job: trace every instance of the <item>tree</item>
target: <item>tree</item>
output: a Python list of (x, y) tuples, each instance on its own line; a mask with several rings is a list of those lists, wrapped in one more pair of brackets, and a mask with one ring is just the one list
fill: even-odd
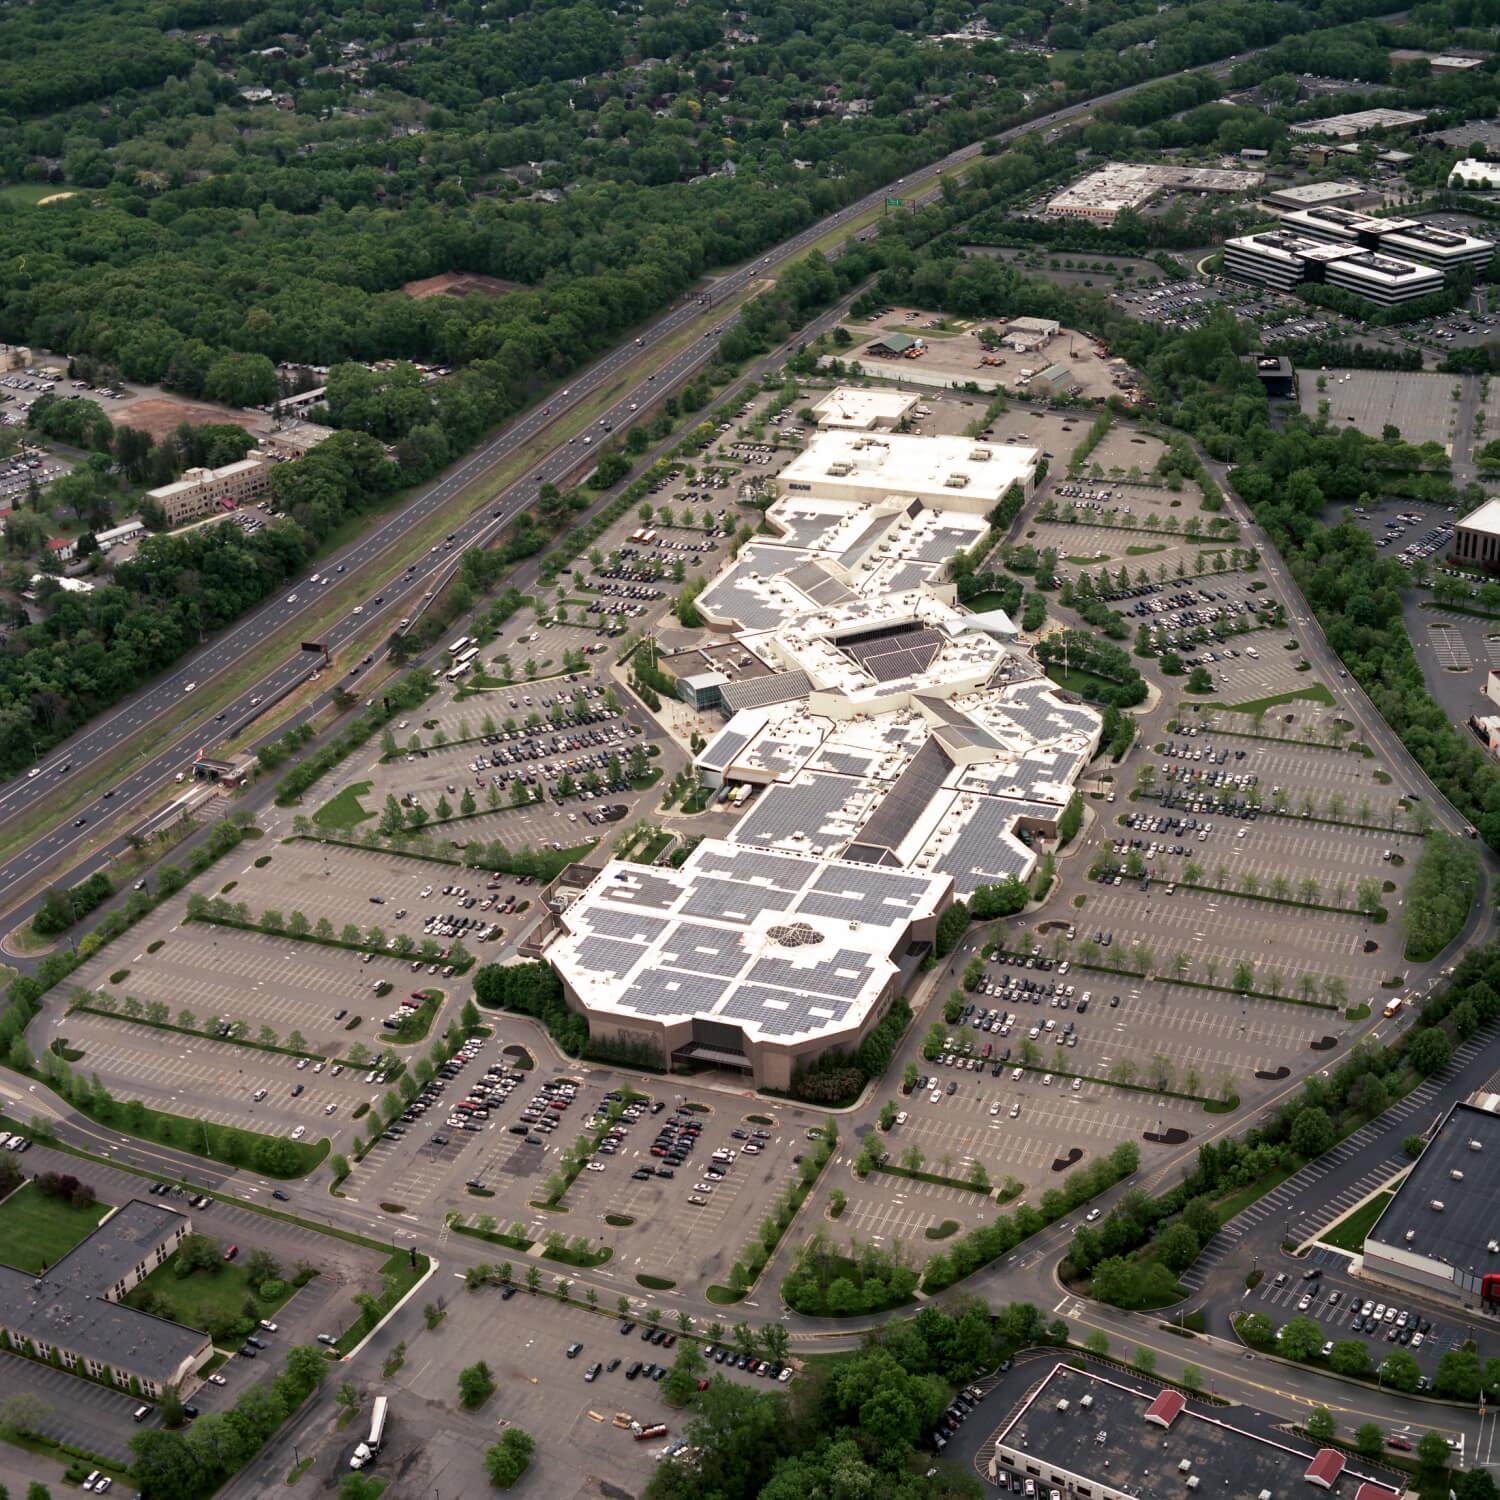
[(1386, 1356), (1378, 1368), (1381, 1382), (1397, 1390), (1408, 1393), (1416, 1390), (1420, 1379), (1420, 1369), (1414, 1356), (1404, 1349), (1396, 1349)]
[(1295, 1360), (1310, 1360), (1319, 1350), (1324, 1340), (1321, 1325), (1308, 1317), (1294, 1316), (1281, 1328), (1276, 1341), (1277, 1350), (1283, 1357)]
[(466, 1409), (476, 1409), (486, 1401), (495, 1389), (495, 1382), (487, 1363), (482, 1360), (461, 1370), (458, 1377), (459, 1400)]
[(529, 1434), (518, 1428), (506, 1428), (499, 1441), (485, 1450), (484, 1459), (486, 1473), (492, 1485), (497, 1488), (510, 1488), (521, 1478), (529, 1464), (535, 1445)]
[(1429, 1431), (1422, 1436), (1416, 1447), (1416, 1456), (1419, 1464), (1423, 1469), (1436, 1470), (1444, 1468), (1449, 1463), (1450, 1451), (1447, 1441), (1439, 1432)]
[(1373, 1365), (1368, 1346), (1360, 1340), (1349, 1340), (1336, 1343), (1328, 1358), (1330, 1368), (1336, 1373), (1351, 1377), (1366, 1378), (1373, 1373)]
[(1336, 1132), (1333, 1122), (1326, 1110), (1318, 1106), (1310, 1106), (1300, 1111), (1293, 1122), (1290, 1138), (1292, 1149), (1307, 1160), (1324, 1154), (1335, 1142)]
[(1325, 1407), (1317, 1407), (1310, 1413), (1305, 1424), (1308, 1435), (1316, 1441), (1325, 1442), (1333, 1437), (1337, 1429), (1337, 1424), (1331, 1412)]
[(1373, 1423), (1360, 1424), (1354, 1433), (1354, 1444), (1360, 1454), (1367, 1457), (1377, 1457), (1383, 1453), (1384, 1436), (1380, 1427)]
[(1410, 1037), (1406, 1050), (1406, 1056), (1412, 1067), (1423, 1076), (1430, 1076), (1445, 1067), (1451, 1056), (1452, 1048), (1445, 1033), (1438, 1028), (1429, 1026), (1419, 1030)]

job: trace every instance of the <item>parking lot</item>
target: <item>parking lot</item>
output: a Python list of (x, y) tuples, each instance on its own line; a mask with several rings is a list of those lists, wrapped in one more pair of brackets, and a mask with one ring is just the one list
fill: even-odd
[(1379, 438), (1387, 425), (1394, 426), (1408, 443), (1435, 442), (1446, 447), (1453, 441), (1458, 409), (1453, 397), (1459, 378), (1450, 374), (1388, 371), (1331, 369), (1323, 372), (1305, 372), (1298, 385), (1302, 411), (1315, 418), (1326, 402), (1329, 423), (1335, 427), (1352, 426), (1369, 437)]

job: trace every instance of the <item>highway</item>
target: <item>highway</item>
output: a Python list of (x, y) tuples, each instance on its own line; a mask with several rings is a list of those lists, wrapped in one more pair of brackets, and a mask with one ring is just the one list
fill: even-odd
[[(484, 545), (534, 503), (540, 482), (562, 483), (589, 464), (591, 445), (578, 438), (556, 442), (526, 475), (473, 514), (456, 521), (451, 537), (412, 562), (403, 546), (413, 529), (458, 500), (465, 489), (546, 437), (548, 429), (705, 315), (705, 305), (720, 304), (782, 268), (823, 237), (898, 194), (908, 201), (928, 201), (938, 193), (937, 178), (982, 156), (983, 142), (974, 142), (818, 221), (765, 255), (718, 276), (668, 309), (641, 332), (578, 373), (565, 388), (517, 417), (365, 535), (317, 564), (318, 584), (297, 580), (132, 697), (48, 752), (39, 767), (0, 790), (0, 832), (85, 779), (99, 759), (158, 736), (155, 752), (101, 794), (73, 806), (0, 865), (0, 910), (9, 910), (26, 890), (60, 866), (75, 863), (95, 839), (97, 825), (139, 802), (184, 769), (198, 751), (246, 727), (278, 697), (309, 678), (317, 659), (295, 650), (226, 703), (206, 703), (203, 714), (172, 730), (164, 727), (190, 694), (208, 695), (215, 678), (236, 667), (301, 620), (310, 628), (321, 613), (320, 593), (358, 579), (367, 581), (363, 600), (316, 637), (334, 653), (374, 622), (395, 630), (401, 617), (416, 617), (451, 574), (465, 548)], [(722, 324), (628, 385), (589, 432), (596, 440), (629, 424), (634, 414), (684, 384), (713, 356)], [(1049, 131), (1160, 80), (1154, 79), (1064, 107), (995, 136), (1002, 145), (1038, 130)], [(1254, 52), (1248, 52), (1197, 71), (1221, 72)], [(341, 685), (356, 691), (359, 674), (342, 677)], [(877, 233), (878, 223), (858, 232), (863, 240)]]

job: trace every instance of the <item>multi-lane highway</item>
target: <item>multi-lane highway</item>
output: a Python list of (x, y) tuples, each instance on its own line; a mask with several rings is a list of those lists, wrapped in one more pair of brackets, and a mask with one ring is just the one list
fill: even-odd
[[(309, 632), (326, 611), (319, 594), (358, 579), (367, 582), (362, 599), (316, 635), (334, 651), (371, 626), (416, 616), (450, 574), (464, 548), (483, 544), (533, 503), (541, 480), (564, 481), (588, 464), (591, 447), (577, 433), (546, 448), (548, 430), (613, 383), (622, 389), (595, 421), (615, 429), (691, 377), (713, 354), (717, 324), (647, 372), (653, 350), (665, 351), (685, 330), (784, 265), (831, 232), (879, 207), (893, 190), (909, 202), (932, 198), (939, 178), (981, 156), (978, 142), (868, 195), (689, 295), (633, 337), (579, 373), (564, 390), (509, 422), (488, 442), (413, 496), (392, 518), (318, 565), (319, 584), (299, 581), (189, 656), (179, 666), (50, 752), (37, 769), (0, 791), (0, 839), (13, 824), (53, 804), (67, 808), (0, 865), (0, 910), (7, 910), (44, 876), (75, 861), (95, 837), (97, 824), (144, 798), (183, 768), (199, 747), (232, 732), (310, 674), (310, 658), (295, 650), (226, 703), (206, 701), (217, 678), (302, 622)], [(455, 505), (466, 489), (530, 447), (542, 455), (528, 473), (471, 516)], [(154, 736), (150, 754), (92, 800), (71, 795), (71, 787), (91, 782), (91, 766), (127, 747), (142, 747)], [(1001, 144), (1038, 130), (1047, 132), (1134, 92), (1141, 84), (1065, 107), (998, 135)], [(413, 530), (448, 507), (456, 508), (451, 536), (411, 563), (403, 545)], [(184, 702), (205, 698), (203, 713), (182, 715)], [(863, 239), (877, 232), (873, 223), (858, 232)], [(597, 442), (606, 430), (601, 424), (590, 429)], [(1232, 58), (1209, 71), (1226, 69), (1241, 58)], [(344, 677), (343, 686), (357, 687), (359, 678)]]

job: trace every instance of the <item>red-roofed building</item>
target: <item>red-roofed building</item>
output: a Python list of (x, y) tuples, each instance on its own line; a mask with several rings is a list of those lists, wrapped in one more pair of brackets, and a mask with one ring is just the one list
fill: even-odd
[(1145, 1411), (1145, 1420), (1169, 1429), (1186, 1406), (1186, 1397), (1176, 1390), (1162, 1390)]
[(49, 538), (45, 545), (45, 550), (60, 560), (70, 560), (76, 554), (77, 542), (76, 538), (59, 537)]
[(1332, 1488), (1345, 1467), (1345, 1459), (1343, 1454), (1336, 1449), (1325, 1448), (1320, 1450), (1307, 1469), (1304, 1476), (1307, 1482), (1328, 1489)]
[(1400, 1500), (1397, 1492), (1384, 1486), (1366, 1480), (1357, 1489), (1354, 1496), (1354, 1500)]

